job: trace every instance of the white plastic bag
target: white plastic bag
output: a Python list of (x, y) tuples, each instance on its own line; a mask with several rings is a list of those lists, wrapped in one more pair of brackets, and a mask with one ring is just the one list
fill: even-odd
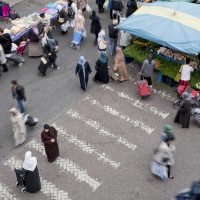
[(151, 172), (156, 175), (160, 177), (161, 179), (166, 180), (168, 176), (167, 173), (167, 167), (158, 163), (154, 161), (151, 163)]
[(87, 12), (91, 12), (92, 11), (91, 7), (87, 4), (86, 9)]

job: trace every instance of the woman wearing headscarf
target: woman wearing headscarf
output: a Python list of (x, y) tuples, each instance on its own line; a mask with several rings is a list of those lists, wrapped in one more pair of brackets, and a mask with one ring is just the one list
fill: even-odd
[(97, 72), (96, 73), (96, 74), (93, 79), (94, 81), (98, 81), (103, 83), (106, 84), (109, 82), (108, 67), (108, 63), (107, 65), (108, 59), (106, 55), (105, 51), (101, 51), (100, 55), (101, 53), (100, 57), (96, 63), (95, 68)]
[(59, 151), (57, 139), (57, 130), (52, 126), (47, 125), (49, 124), (45, 124), (44, 127), (44, 129), (41, 134), (41, 139), (44, 144), (45, 150), (47, 157), (48, 161), (51, 162), (55, 161), (58, 156), (59, 156)]
[(37, 22), (36, 22), (31, 25), (31, 28), (28, 33), (28, 39), (27, 41), (29, 42), (28, 47), (28, 55), (32, 57), (38, 57), (43, 55), (43, 51), (42, 46), (40, 40), (41, 39), (40, 36), (41, 34), (39, 30)]
[(20, 145), (24, 142), (26, 141), (26, 128), (25, 123), (23, 119), (23, 115), (20, 112), (20, 111), (15, 108), (13, 108), (9, 110), (10, 114), (10, 121), (11, 121), (14, 134), (15, 147), (19, 146)]
[(98, 35), (101, 29), (101, 24), (98, 16), (96, 16), (96, 11), (93, 10), (91, 15), (90, 16), (91, 22), (92, 20), (91, 24), (91, 28), (90, 32), (95, 35), (95, 38), (94, 45), (98, 44), (97, 43), (97, 41)]
[(86, 7), (88, 3), (88, 0), (75, 0), (75, 4), (76, 4), (78, 9), (82, 10), (82, 12), (86, 11)]
[(60, 25), (66, 22), (66, 13), (62, 6), (60, 5), (57, 6), (58, 12), (58, 21), (60, 24)]
[(32, 157), (32, 153), (29, 151), (27, 151), (25, 155), (25, 159), (22, 165), (22, 169), (25, 174), (26, 191), (31, 192), (29, 193), (34, 193), (40, 190), (41, 188), (41, 184), (40, 180), (39, 173), (37, 166), (37, 161), (36, 157)]
[(131, 15), (138, 9), (137, 4), (135, 0), (128, 0), (127, 6), (128, 10), (127, 8), (126, 18), (127, 18)]
[(121, 48), (120, 47), (116, 47), (116, 54), (114, 60), (114, 64), (113, 71), (116, 75), (117, 73), (118, 78), (116, 79), (120, 82), (127, 81), (128, 79), (127, 69), (124, 61), (124, 55)]
[(9, 71), (8, 70), (7, 63), (6, 65), (7, 60), (5, 56), (3, 48), (1, 44), (0, 45), (0, 64), (3, 68), (3, 71), (5, 72)]
[(182, 128), (189, 128), (190, 119), (191, 111), (191, 97), (189, 93), (185, 92), (183, 92), (182, 95), (182, 100), (180, 104), (180, 109), (178, 110), (174, 120), (174, 122), (179, 123)]
[(171, 166), (174, 165), (174, 160), (173, 151), (175, 151), (175, 147), (172, 144), (172, 143), (175, 139), (173, 135), (166, 137), (165, 141), (162, 141), (158, 147), (155, 154), (154, 155), (154, 161), (158, 163), (167, 167), (168, 171), (168, 178), (172, 179), (174, 178), (171, 173)]
[(79, 9), (76, 15), (75, 16), (75, 25), (74, 32), (81, 31), (83, 31), (83, 34), (85, 38), (86, 36), (85, 21), (85, 19), (83, 15), (82, 14), (82, 10)]
[(155, 67), (155, 61), (153, 59), (152, 54), (149, 54), (148, 58), (144, 61), (142, 67), (140, 71), (141, 76), (142, 74), (141, 79), (146, 79), (150, 88), (152, 88), (152, 82), (151, 78), (153, 75), (153, 74)]
[(174, 128), (170, 125), (165, 125), (163, 129), (163, 132), (161, 134), (161, 141), (165, 141), (166, 138), (173, 135), (173, 131), (172, 133), (173, 129)]
[(98, 50), (100, 54), (102, 52), (100, 51), (105, 51), (106, 52), (107, 45), (107, 41), (105, 41), (105, 29), (104, 31), (103, 29), (99, 32), (97, 42), (98, 40)]
[(77, 64), (75, 74), (79, 76), (80, 81), (80, 85), (83, 93), (86, 90), (89, 77), (89, 74), (93, 73), (92, 72), (92, 71), (88, 62), (88, 60), (87, 62), (83, 56), (82, 55), (79, 59), (78, 63)]

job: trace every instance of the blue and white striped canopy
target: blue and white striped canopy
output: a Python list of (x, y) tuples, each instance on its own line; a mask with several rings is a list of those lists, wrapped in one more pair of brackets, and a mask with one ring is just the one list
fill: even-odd
[(183, 2), (158, 2), (152, 3), (146, 3), (141, 7), (133, 14), (119, 25), (117, 29), (123, 30), (137, 36), (162, 45), (169, 48), (190, 54), (196, 54), (200, 53), (200, 5), (196, 4), (189, 3)]

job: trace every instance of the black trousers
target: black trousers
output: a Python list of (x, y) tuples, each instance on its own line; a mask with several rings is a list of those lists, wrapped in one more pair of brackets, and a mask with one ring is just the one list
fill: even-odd
[(168, 178), (171, 174), (171, 166), (169, 165), (167, 165), (168, 173)]
[(148, 85), (152, 85), (152, 82), (151, 77), (149, 77), (141, 76), (141, 80), (146, 79), (148, 83)]

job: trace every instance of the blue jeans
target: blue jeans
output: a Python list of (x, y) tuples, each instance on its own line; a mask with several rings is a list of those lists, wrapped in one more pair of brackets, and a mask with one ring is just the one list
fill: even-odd
[(113, 55), (116, 49), (117, 43), (117, 39), (109, 38), (108, 37), (109, 41), (109, 50), (111, 55)]
[(25, 111), (22, 101), (22, 100), (17, 99), (17, 101), (18, 107), (21, 113), (24, 113)]

